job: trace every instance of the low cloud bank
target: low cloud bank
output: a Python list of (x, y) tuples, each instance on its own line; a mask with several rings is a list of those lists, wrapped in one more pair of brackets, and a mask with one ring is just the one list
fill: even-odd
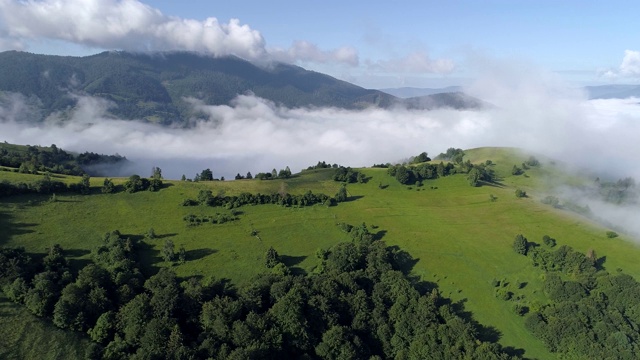
[[(233, 178), (237, 174), (256, 173), (289, 167), (295, 172), (321, 161), (355, 167), (397, 161), (426, 151), (433, 156), (449, 147), (470, 148), (485, 146), (509, 146), (558, 159), (607, 180), (629, 177), (640, 179), (640, 166), (635, 165), (640, 145), (640, 99), (586, 100), (584, 94), (537, 74), (532, 74), (536, 80), (508, 76), (501, 81), (493, 76), (482, 78), (466, 91), (492, 103), (495, 107), (477, 111), (460, 111), (450, 110), (418, 111), (402, 109), (370, 109), (355, 111), (333, 108), (285, 108), (260, 98), (246, 95), (238, 96), (230, 105), (212, 106), (190, 99), (191, 106), (208, 118), (189, 128), (169, 128), (141, 122), (112, 119), (107, 113), (112, 104), (103, 99), (79, 96), (78, 107), (64, 114), (51, 115), (43, 124), (35, 125), (27, 121), (31, 115), (38, 114), (38, 100), (14, 94), (3, 94), (0, 98), (0, 140), (18, 144), (47, 145), (54, 143), (63, 149), (125, 155), (136, 166), (120, 176), (135, 172), (143, 176), (150, 176), (152, 165), (161, 167), (165, 177), (177, 179), (184, 173), (189, 179), (207, 167), (212, 169), (215, 177)], [(588, 204), (595, 215), (630, 229), (640, 213), (640, 208), (634, 205), (613, 211), (589, 198), (584, 198), (583, 204)], [(640, 234), (640, 228), (631, 230)]]

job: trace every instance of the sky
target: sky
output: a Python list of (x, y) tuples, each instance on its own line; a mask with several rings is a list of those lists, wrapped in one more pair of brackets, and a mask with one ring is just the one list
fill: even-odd
[(192, 50), (218, 56), (232, 54), (254, 61), (284, 61), (322, 72), (367, 88), (418, 87), (439, 87), (471, 84), (482, 69), (486, 58), (540, 67), (575, 85), (595, 85), (608, 83), (635, 84), (640, 82), (640, 26), (636, 15), (640, 13), (640, 1), (610, 1), (568, 0), (559, 1), (499, 0), (367, 2), (357, 1), (216, 1), (194, 0), (187, 1), (157, 0), (0, 0), (0, 50), (22, 50), (37, 53), (83, 56), (107, 50), (159, 51)]

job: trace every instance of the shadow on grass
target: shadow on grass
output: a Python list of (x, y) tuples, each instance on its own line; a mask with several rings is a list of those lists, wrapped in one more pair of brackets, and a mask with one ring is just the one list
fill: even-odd
[(606, 270), (604, 266), (605, 263), (607, 258), (606, 256), (602, 256), (602, 257), (597, 258), (595, 265), (598, 270)]
[(394, 268), (400, 271), (405, 275), (409, 275), (415, 265), (419, 260), (418, 258), (413, 258), (408, 252), (403, 250), (399, 246), (396, 245), (388, 247), (393, 257), (392, 260), (392, 264)]
[(343, 202), (350, 202), (358, 200), (364, 197), (365, 196), (359, 195), (355, 195), (357, 196), (351, 196), (347, 197), (346, 201)]
[[(179, 233), (169, 233), (165, 234), (155, 235), (155, 237), (154, 239), (162, 239), (176, 236)], [(149, 239), (152, 240), (154, 240), (153, 239)]]
[(13, 215), (5, 211), (0, 211), (0, 245), (5, 245), (11, 238), (13, 236), (31, 233), (35, 232), (35, 230), (29, 229), (36, 226), (39, 224), (33, 223), (12, 223)]
[(499, 182), (495, 181), (494, 182), (480, 181), (481, 186), (487, 186), (491, 187), (504, 188), (505, 186), (505, 185)]
[(211, 255), (217, 252), (217, 250), (209, 248), (201, 248), (203, 249), (198, 249), (190, 250), (186, 251), (186, 261), (198, 260), (210, 255)]
[(387, 231), (385, 230), (381, 230), (373, 234), (373, 240), (381, 240), (387, 233)]
[(66, 249), (65, 248), (64, 253), (67, 257), (81, 257), (90, 253), (91, 252), (90, 250), (82, 249), (72, 249), (68, 250)]
[(292, 275), (303, 275), (301, 276), (307, 275), (306, 270), (300, 267), (296, 266), (306, 259), (308, 256), (298, 256), (280, 255), (279, 258), (281, 262), (287, 266), (291, 272)]

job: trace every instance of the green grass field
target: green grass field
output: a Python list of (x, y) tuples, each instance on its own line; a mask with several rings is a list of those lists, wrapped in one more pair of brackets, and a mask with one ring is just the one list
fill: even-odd
[[(620, 269), (636, 278), (640, 277), (639, 249), (628, 237), (608, 239), (603, 228), (585, 218), (539, 203), (544, 192), (543, 180), (552, 177), (577, 182), (544, 159), (540, 168), (527, 169), (526, 176), (511, 176), (511, 166), (524, 162), (529, 156), (510, 149), (484, 148), (467, 151), (467, 157), (474, 163), (492, 159), (501, 184), (471, 188), (463, 174), (425, 182), (421, 188), (402, 185), (387, 175), (386, 169), (362, 169), (370, 179), (366, 184), (349, 184), (348, 191), (353, 200), (334, 207), (285, 208), (274, 205), (246, 206), (240, 208), (239, 220), (219, 225), (206, 224), (189, 228), (183, 220), (186, 214), (209, 215), (230, 210), (202, 206), (184, 207), (180, 205), (185, 198), (195, 198), (200, 189), (211, 189), (213, 193), (238, 194), (245, 191), (267, 193), (283, 191), (298, 195), (308, 190), (333, 196), (341, 185), (331, 180), (332, 169), (306, 171), (288, 180), (249, 180), (199, 183), (167, 181), (168, 186), (159, 192), (99, 194), (102, 178), (92, 178), (93, 195), (58, 195), (55, 203), (42, 196), (20, 196), (0, 199), (0, 246), (23, 246), (30, 252), (44, 252), (48, 246), (58, 243), (67, 250), (74, 266), (84, 266), (90, 259), (89, 251), (100, 242), (104, 233), (117, 229), (125, 235), (141, 237), (152, 227), (159, 238), (143, 241), (145, 245), (142, 261), (147, 271), (153, 271), (160, 266), (169, 266), (161, 261), (160, 252), (166, 238), (187, 249), (188, 262), (173, 267), (181, 277), (197, 275), (231, 279), (233, 283), (243, 283), (264, 270), (263, 255), (271, 245), (284, 257), (284, 262), (296, 272), (311, 272), (317, 264), (315, 251), (349, 238), (335, 224), (342, 223), (374, 225), (389, 245), (398, 245), (418, 260), (413, 269), (414, 274), (437, 285), (443, 295), (463, 304), (478, 322), (494, 330), (486, 333), (498, 334), (502, 345), (524, 350), (525, 357), (545, 359), (553, 358), (540, 341), (527, 332), (523, 325), (525, 319), (512, 312), (511, 303), (496, 298), (492, 279), (507, 279), (509, 288), (532, 304), (545, 299), (535, 290), (541, 288), (541, 274), (532, 269), (529, 258), (516, 255), (512, 249), (514, 235), (522, 233), (531, 241), (540, 242), (543, 235), (547, 234), (583, 253), (592, 247), (601, 256), (606, 256), (605, 268)], [(0, 172), (0, 180), (27, 181), (37, 176)], [(528, 198), (516, 198), (513, 191), (520, 187), (532, 195)], [(13, 348), (21, 348), (24, 339), (8, 340)], [(79, 178), (68, 177), (63, 181), (78, 182)], [(490, 193), (498, 198), (494, 203), (489, 200)], [(522, 289), (514, 288), (518, 283), (527, 283)], [(13, 316), (22, 316), (11, 307)], [(390, 185), (383, 190), (379, 184)], [(6, 321), (0, 331), (6, 331)], [(259, 236), (250, 235), (255, 229)]]

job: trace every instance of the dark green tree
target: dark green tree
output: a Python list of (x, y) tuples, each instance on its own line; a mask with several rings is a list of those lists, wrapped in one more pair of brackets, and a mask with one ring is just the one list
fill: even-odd
[(212, 171), (208, 168), (201, 172), (198, 178), (199, 181), (212, 181), (213, 179), (213, 175)]
[(174, 245), (173, 241), (169, 239), (168, 239), (166, 240), (165, 240), (162, 252), (163, 257), (164, 261), (168, 262), (172, 262), (175, 258)]
[(343, 202), (347, 201), (348, 197), (347, 190), (345, 185), (342, 185), (335, 196), (335, 200), (338, 202)]
[(269, 247), (265, 254), (265, 264), (267, 268), (271, 268), (275, 267), (279, 262), (280, 264), (279, 256), (277, 252), (273, 247)]
[(114, 184), (112, 180), (106, 177), (103, 183), (103, 187), (101, 189), (102, 193), (108, 194), (110, 193), (114, 193), (116, 189)]
[(469, 183), (472, 187), (476, 187), (480, 185), (481, 174), (479, 170), (478, 169), (474, 167), (467, 175), (467, 179)]
[(514, 239), (513, 248), (516, 253), (527, 256), (528, 248), (529, 245), (527, 240), (522, 234), (518, 234)]
[(87, 174), (83, 174), (81, 181), (79, 185), (79, 190), (81, 194), (86, 195), (90, 193), (90, 176)]

